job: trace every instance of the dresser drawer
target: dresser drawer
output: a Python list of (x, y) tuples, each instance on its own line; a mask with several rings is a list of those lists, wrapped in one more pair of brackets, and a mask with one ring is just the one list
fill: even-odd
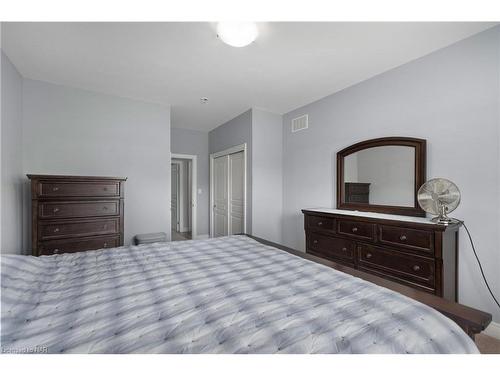
[(424, 286), (433, 288), (435, 280), (435, 265), (434, 260), (418, 256), (409, 255), (400, 253), (398, 250), (386, 249), (379, 247), (368, 245), (358, 245), (358, 269), (374, 270), (385, 275), (391, 275), (401, 280), (405, 280), (412, 283), (416, 283)]
[(329, 218), (316, 216), (306, 216), (306, 221), (307, 229), (314, 230), (327, 231), (334, 232), (335, 228), (334, 227), (334, 220), (333, 218)]
[(39, 255), (49, 255), (65, 253), (69, 253), (106, 248), (111, 248), (120, 246), (120, 236), (102, 236), (100, 237), (74, 239), (58, 240), (46, 241), (40, 242), (39, 249)]
[(353, 203), (368, 203), (369, 199), (368, 195), (358, 194), (351, 194), (346, 198), (346, 202)]
[(120, 197), (120, 182), (83, 182), (47, 181), (39, 181), (37, 188), (38, 196), (41, 197)]
[(313, 252), (319, 256), (335, 260), (337, 258), (353, 262), (354, 261), (355, 243), (352, 241), (345, 239), (327, 236), (317, 233), (309, 233), (307, 239), (308, 247), (307, 245), (308, 252)]
[(405, 228), (401, 227), (383, 225), (379, 225), (379, 242), (385, 244), (390, 245), (394, 245), (430, 254), (434, 254), (434, 233), (429, 231)]
[(112, 234), (118, 234), (120, 230), (120, 218), (110, 218), (108, 219), (80, 220), (79, 221), (45, 222), (42, 221), (39, 226), (39, 240), (49, 240), (73, 237), (82, 237)]
[(39, 202), (39, 217), (44, 219), (49, 218), (63, 218), (82, 217), (105, 216), (120, 215), (120, 204), (118, 200), (114, 201), (91, 201), (69, 202)]
[(337, 222), (337, 233), (340, 234), (352, 237), (357, 239), (361, 239), (373, 241), (375, 240), (375, 224), (346, 220), (342, 220), (338, 219)]
[(370, 189), (369, 188), (370, 184), (366, 183), (344, 183), (346, 184), (346, 188), (350, 193), (355, 194), (368, 194)]

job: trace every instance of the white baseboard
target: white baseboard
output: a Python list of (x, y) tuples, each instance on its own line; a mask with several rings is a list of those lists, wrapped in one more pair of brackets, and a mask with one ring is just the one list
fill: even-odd
[(193, 238), (196, 239), (207, 239), (209, 238), (209, 234), (199, 234), (201, 235), (197, 235)]
[(500, 339), (500, 323), (495, 322), (491, 322), (489, 326), (481, 333), (483, 333), (489, 336), (496, 338), (496, 339)]

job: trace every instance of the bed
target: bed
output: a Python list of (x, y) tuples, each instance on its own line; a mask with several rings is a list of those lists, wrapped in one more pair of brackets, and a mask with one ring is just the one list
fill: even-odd
[(244, 236), (231, 236), (222, 238), (143, 245), (39, 257), (4, 255), (1, 260), (2, 281), (1, 342), (3, 352), (92, 353), (479, 353), (473, 340), (454, 322), (431, 307), (388, 289)]

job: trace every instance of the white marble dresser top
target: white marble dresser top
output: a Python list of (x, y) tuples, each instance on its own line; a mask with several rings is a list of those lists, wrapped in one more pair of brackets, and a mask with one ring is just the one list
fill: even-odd
[(389, 220), (394, 220), (408, 222), (423, 224), (438, 225), (443, 225), (432, 222), (430, 218), (422, 217), (418, 217), (399, 215), (387, 214), (371, 212), (367, 212), (346, 210), (335, 209), (329, 208), (318, 208), (307, 208), (303, 210), (325, 213), (328, 213), (341, 215), (362, 217)]

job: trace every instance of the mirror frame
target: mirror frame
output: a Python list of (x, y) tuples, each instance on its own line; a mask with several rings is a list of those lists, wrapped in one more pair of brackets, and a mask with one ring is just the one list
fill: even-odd
[[(337, 153), (337, 209), (365, 211), (382, 213), (424, 217), (425, 213), (418, 204), (417, 196), (417, 192), (420, 187), (426, 180), (426, 139), (403, 137), (385, 137), (360, 142), (343, 149)], [(413, 147), (415, 150), (415, 172), (414, 203), (414, 207), (383, 205), (376, 205), (364, 203), (345, 203), (344, 197), (345, 195), (344, 172), (344, 159), (349, 155), (362, 150), (383, 146), (400, 146)]]

